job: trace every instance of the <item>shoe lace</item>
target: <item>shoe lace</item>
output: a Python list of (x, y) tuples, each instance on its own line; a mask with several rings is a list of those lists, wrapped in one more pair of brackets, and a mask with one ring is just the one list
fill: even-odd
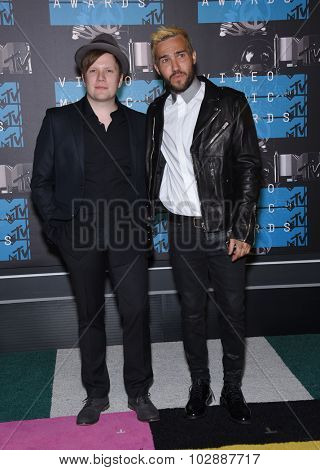
[(84, 406), (89, 406), (92, 402), (92, 398), (90, 397), (86, 397), (83, 401), (82, 399), (82, 403), (84, 403)]

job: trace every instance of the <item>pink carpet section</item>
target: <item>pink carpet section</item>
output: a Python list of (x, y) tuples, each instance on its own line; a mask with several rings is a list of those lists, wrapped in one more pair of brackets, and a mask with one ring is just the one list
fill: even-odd
[(76, 417), (64, 417), (0, 423), (0, 449), (15, 450), (111, 450), (154, 450), (154, 446), (150, 428), (148, 423), (142, 423), (138, 421), (134, 412), (125, 412), (121, 413), (112, 413), (102, 414), (98, 423), (91, 426), (76, 426)]

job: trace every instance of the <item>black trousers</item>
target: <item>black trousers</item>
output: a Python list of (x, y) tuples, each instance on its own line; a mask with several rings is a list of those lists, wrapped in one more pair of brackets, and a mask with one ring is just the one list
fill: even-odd
[(105, 304), (105, 285), (106, 269), (108, 269), (111, 282), (116, 293), (123, 329), (124, 368), (123, 372), (125, 388), (127, 395), (133, 398), (148, 393), (153, 379), (151, 360), (150, 333), (149, 328), (148, 281), (147, 258), (142, 252), (128, 258), (125, 264), (123, 256), (119, 259), (119, 253), (109, 249), (101, 250), (93, 247), (81, 253), (73, 253), (70, 238), (66, 227), (62, 227), (57, 244), (71, 277), (71, 282), (77, 303), (79, 323), (79, 342), (81, 358), (81, 369), (82, 381), (89, 397), (101, 398), (108, 395), (110, 388), (110, 383), (106, 360)]
[(218, 307), (220, 331), (223, 350), (223, 359), (224, 381), (240, 384), (243, 375), (245, 347), (245, 314), (244, 310), (245, 288), (245, 262), (243, 258), (233, 263), (227, 253), (227, 249), (214, 239), (208, 241), (202, 228), (194, 227), (192, 219), (187, 217), (177, 218), (170, 216), (169, 221), (169, 252), (176, 286), (181, 299), (182, 319), (182, 329), (184, 348), (192, 380), (200, 378), (209, 381), (210, 377), (208, 366), (208, 352), (207, 348), (206, 315), (207, 289), (213, 286), (215, 301)]

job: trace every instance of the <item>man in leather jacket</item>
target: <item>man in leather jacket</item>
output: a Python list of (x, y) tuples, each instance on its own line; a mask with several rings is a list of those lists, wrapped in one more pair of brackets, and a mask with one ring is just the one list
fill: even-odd
[(147, 114), (147, 161), (149, 184), (149, 193), (152, 211), (166, 209), (169, 215), (169, 251), (175, 282), (181, 299), (183, 343), (192, 381), (186, 412), (187, 418), (194, 419), (203, 416), (212, 400), (206, 338), (205, 306), (208, 288), (213, 286), (219, 317), (223, 354), (224, 384), (220, 401), (234, 421), (245, 424), (250, 422), (250, 411), (241, 392), (241, 382), (244, 368), (245, 338), (244, 294), (245, 290), (245, 257), (249, 252), (254, 240), (256, 205), (259, 193), (261, 164), (255, 127), (250, 108), (243, 93), (227, 87), (218, 87), (205, 78), (195, 76), (196, 54), (184, 29), (162, 27), (152, 35), (151, 45), (156, 70), (164, 80), (167, 91), (150, 105)]

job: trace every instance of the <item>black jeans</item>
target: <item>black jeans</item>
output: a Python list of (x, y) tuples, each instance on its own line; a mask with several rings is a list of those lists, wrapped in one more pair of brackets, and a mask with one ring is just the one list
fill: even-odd
[(169, 252), (176, 286), (181, 299), (183, 344), (192, 380), (199, 378), (210, 381), (210, 376), (208, 366), (208, 358), (205, 309), (207, 300), (207, 288), (213, 287), (219, 314), (220, 333), (223, 350), (223, 359), (224, 381), (240, 384), (243, 375), (245, 346), (245, 315), (244, 310), (245, 288), (245, 262), (244, 258), (232, 263), (225, 246), (221, 248), (221, 244), (215, 240), (207, 240), (203, 229), (194, 227), (192, 219), (187, 217), (174, 221), (169, 216)]
[(148, 277), (147, 260), (145, 254), (138, 253), (123, 265), (123, 258), (119, 258), (118, 253), (111, 250), (99, 250), (93, 247), (82, 253), (81, 257), (75, 257), (69, 240), (62, 229), (57, 245), (71, 277), (71, 282), (77, 303), (79, 322), (79, 342), (81, 358), (81, 369), (82, 381), (89, 397), (100, 398), (108, 395), (110, 387), (109, 375), (106, 364), (106, 337), (104, 315), (105, 317), (105, 285), (106, 269), (108, 269), (111, 282), (116, 293), (123, 329), (124, 367), (123, 371), (125, 387), (128, 396), (134, 398), (147, 393), (152, 383), (153, 377), (151, 362), (148, 295)]

